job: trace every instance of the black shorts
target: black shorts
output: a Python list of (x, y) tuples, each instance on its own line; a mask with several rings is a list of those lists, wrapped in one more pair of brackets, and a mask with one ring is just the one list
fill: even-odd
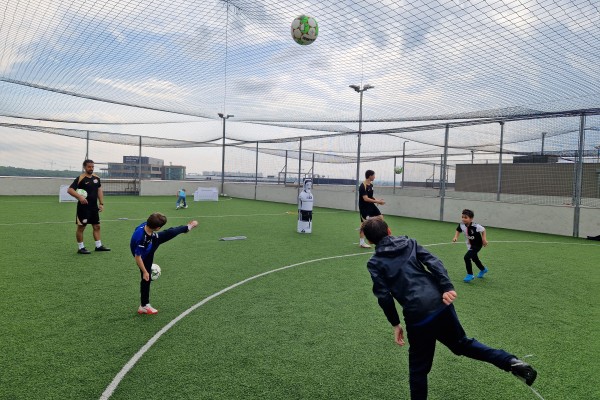
[(374, 205), (371, 207), (369, 207), (365, 209), (360, 209), (360, 218), (361, 222), (363, 222), (370, 218), (382, 215), (379, 209)]
[(99, 208), (94, 208), (87, 206), (78, 204), (77, 208), (76, 217), (76, 224), (83, 226), (90, 224), (94, 225), (100, 223), (99, 212)]

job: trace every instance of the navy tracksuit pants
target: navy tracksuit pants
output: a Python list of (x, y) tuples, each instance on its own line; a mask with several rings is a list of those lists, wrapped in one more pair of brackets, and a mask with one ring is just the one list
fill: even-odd
[(427, 400), (427, 376), (431, 369), (437, 340), (447, 347), (455, 354), (490, 363), (501, 369), (507, 371), (511, 370), (510, 362), (515, 356), (503, 350), (490, 348), (474, 339), (468, 339), (459, 321), (453, 305), (450, 305), (431, 321), (419, 326), (411, 325), (406, 326), (409, 345), (409, 377), (411, 400)]
[[(153, 263), (154, 254), (160, 245), (172, 239), (180, 234), (189, 232), (187, 225), (184, 225), (171, 228), (158, 232), (157, 237), (153, 237), (152, 250), (143, 260), (146, 271), (151, 275), (151, 267)], [(151, 279), (147, 281), (144, 280), (142, 271), (140, 270), (141, 277), (140, 288), (141, 301), (140, 304), (145, 307), (149, 302)]]

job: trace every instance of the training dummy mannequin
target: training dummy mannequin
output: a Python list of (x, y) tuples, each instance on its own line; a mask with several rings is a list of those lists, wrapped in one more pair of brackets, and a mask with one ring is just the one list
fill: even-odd
[(298, 218), (297, 233), (312, 233), (312, 215), (313, 205), (314, 199), (311, 191), (312, 189), (312, 180), (308, 178), (304, 180), (303, 190), (300, 193), (298, 197)]

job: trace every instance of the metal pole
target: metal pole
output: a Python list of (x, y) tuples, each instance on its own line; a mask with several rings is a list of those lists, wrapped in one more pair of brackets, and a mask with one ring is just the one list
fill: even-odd
[(500, 201), (500, 195), (502, 187), (501, 188), (502, 170), (502, 165), (503, 147), (504, 125), (504, 121), (500, 122), (501, 129), (500, 138), (500, 147), (499, 160), (498, 169), (497, 188), (497, 192), (496, 201)]
[(259, 147), (259, 143), (257, 140), (256, 145), (256, 152), (255, 171), (255, 183), (254, 198), (256, 201), (257, 197), (257, 193), (258, 175), (258, 165)]
[(357, 157), (357, 168), (356, 173), (355, 196), (355, 211), (359, 210), (358, 209), (358, 205), (360, 180), (360, 163), (361, 143), (362, 121), (362, 112), (363, 94), (364, 90), (360, 90), (359, 114), (359, 129), (358, 134)]
[(139, 139), (139, 155), (138, 159), (139, 171), (139, 191), (141, 192), (142, 171), (142, 136), (140, 136)]
[(581, 114), (580, 119), (579, 135), (578, 152), (578, 159), (576, 172), (575, 195), (575, 199), (574, 206), (575, 204), (574, 214), (573, 237), (579, 237), (580, 208), (582, 191), (583, 165), (583, 154), (585, 138), (585, 114)]
[(226, 125), (226, 121), (227, 117), (223, 116), (222, 117), (223, 123), (222, 144), (222, 159), (221, 180), (221, 195), (224, 195), (224, 185), (225, 165), (225, 139)]
[(402, 175), (401, 188), (404, 189), (404, 184), (405, 168), (404, 170), (405, 164), (405, 145), (407, 142), (408, 141), (404, 141), (403, 143), (403, 147), (402, 164)]
[(313, 183), (314, 186), (314, 167), (315, 157), (315, 153), (313, 152), (312, 158), (311, 175), (311, 180)]
[(302, 152), (302, 137), (300, 137), (299, 149), (298, 166), (299, 164), (298, 179), (298, 187), (297, 194), (298, 196), (300, 192), (301, 182), (301, 172)]
[(471, 164), (474, 164), (474, 150), (471, 150)]
[(444, 221), (444, 205), (446, 184), (447, 162), (448, 155), (449, 133), (449, 125), (446, 125), (445, 131), (445, 135), (444, 150), (441, 168), (440, 187), (440, 221)]
[(393, 189), (393, 194), (395, 194), (396, 188), (396, 172), (397, 158), (395, 155), (394, 160), (394, 172)]
[(288, 150), (286, 150), (285, 152), (285, 156), (284, 173), (284, 183), (283, 181), (284, 186), (286, 186), (287, 180), (287, 172), (288, 154)]
[(546, 132), (542, 132), (542, 136), (541, 149), (541, 155), (544, 155), (544, 148)]
[(88, 160), (89, 158), (89, 131), (86, 131), (86, 153), (85, 160)]

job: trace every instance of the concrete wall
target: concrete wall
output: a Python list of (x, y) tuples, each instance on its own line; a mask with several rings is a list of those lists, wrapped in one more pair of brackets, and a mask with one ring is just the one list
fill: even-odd
[[(462, 209), (467, 208), (473, 209), (476, 214), (476, 220), (485, 226), (572, 236), (573, 228), (574, 207), (569, 206), (520, 204), (480, 200), (466, 200), (446, 198), (444, 202), (444, 221), (455, 222), (459, 220)], [(386, 204), (380, 208), (385, 215), (394, 215), (439, 221), (440, 213), (440, 198), (425, 191), (416, 197), (413, 190), (398, 190), (394, 196), (388, 188), (376, 188), (376, 197), (384, 197)], [(72, 183), (72, 178), (0, 177), (0, 195), (56, 195), (57, 199), (60, 185)], [(317, 207), (354, 211), (355, 187), (341, 186), (317, 186), (313, 190)], [(199, 187), (220, 187), (220, 181), (142, 181), (141, 194), (146, 196), (157, 195), (176, 195), (177, 190), (182, 187), (187, 189), (189, 197)], [(258, 185), (255, 199), (290, 204), (297, 204), (297, 188), (278, 185)], [(600, 234), (600, 209), (581, 207), (579, 232), (581, 237)], [(225, 183), (225, 193), (233, 197), (251, 199), (255, 198), (255, 188), (253, 184), (235, 183)]]
[(56, 195), (58, 200), (59, 189), (61, 185), (70, 185), (76, 177), (71, 178), (48, 178), (26, 177), (0, 177), (0, 195), (6, 196), (19, 195)]
[[(545, 196), (573, 196), (574, 165), (570, 163), (534, 164), (502, 164), (501, 192), (507, 194), (519, 194)], [(455, 192), (478, 192), (497, 193), (498, 164), (460, 164), (456, 166), (455, 187)], [(600, 165), (593, 163), (585, 163), (583, 166), (582, 197), (595, 198), (600, 197)]]

